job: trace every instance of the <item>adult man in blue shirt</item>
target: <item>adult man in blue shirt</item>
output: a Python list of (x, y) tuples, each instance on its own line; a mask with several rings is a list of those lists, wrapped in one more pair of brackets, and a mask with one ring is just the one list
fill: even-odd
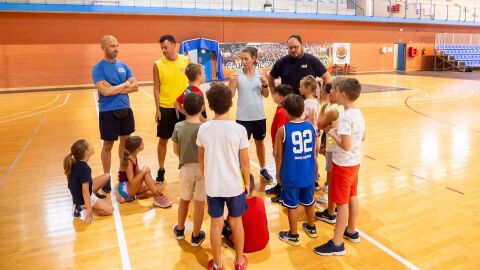
[[(104, 173), (110, 173), (111, 163), (111, 152), (115, 141), (120, 138), (118, 153), (121, 161), (125, 147), (125, 141), (128, 136), (135, 131), (135, 125), (133, 113), (130, 107), (130, 103), (128, 94), (132, 92), (138, 91), (137, 81), (128, 65), (117, 60), (118, 50), (118, 42), (116, 38), (107, 34), (101, 40), (101, 47), (104, 52), (104, 58), (93, 67), (92, 72), (92, 78), (99, 95), (98, 101), (99, 113), (99, 125), (101, 138), (103, 141), (103, 147), (101, 152), (101, 156)], [(111, 191), (110, 181), (101, 189), (107, 193)]]

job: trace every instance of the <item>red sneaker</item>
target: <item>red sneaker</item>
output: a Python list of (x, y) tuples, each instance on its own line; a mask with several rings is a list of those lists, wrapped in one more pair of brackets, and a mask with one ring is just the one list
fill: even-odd
[(222, 267), (214, 268), (214, 261), (212, 258), (209, 262), (208, 267), (209, 270), (223, 270), (223, 269)]
[(235, 270), (243, 270), (247, 269), (248, 264), (248, 260), (246, 256), (244, 254), (243, 257), (243, 262), (241, 264), (237, 264), (237, 262), (235, 262)]

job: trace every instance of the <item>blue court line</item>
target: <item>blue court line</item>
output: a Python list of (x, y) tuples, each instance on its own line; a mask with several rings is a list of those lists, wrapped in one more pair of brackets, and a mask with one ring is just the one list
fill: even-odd
[(230, 17), (263, 18), (290, 19), (327, 20), (343, 21), (366, 22), (389, 23), (422, 24), (445, 25), (474, 26), (480, 26), (480, 22), (467, 22), (438, 20), (403, 18), (373, 17), (348, 15), (320, 14), (281, 12), (246, 11), (211, 9), (175, 8), (157, 7), (144, 7), (122, 6), (77, 5), (59, 4), (37, 4), (15, 3), (0, 3), (0, 11), (28, 11), (59, 12), (88, 13), (107, 13), (130, 14), (170, 15), (197, 16)]

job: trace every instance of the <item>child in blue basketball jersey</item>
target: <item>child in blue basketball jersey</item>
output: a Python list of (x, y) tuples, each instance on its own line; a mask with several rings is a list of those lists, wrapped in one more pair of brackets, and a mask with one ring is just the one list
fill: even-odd
[(290, 94), (284, 100), (282, 104), (290, 121), (282, 127), (277, 130), (276, 140), (275, 144), (276, 150), (276, 156), (275, 156), (278, 179), (282, 186), (281, 198), (284, 206), (288, 208), (288, 214), (290, 231), (281, 231), (279, 234), (279, 239), (293, 246), (301, 245), (297, 228), (297, 208), (299, 204), (304, 205), (308, 222), (302, 224), (303, 229), (309, 237), (313, 238), (317, 237), (314, 212), (314, 186), (316, 179), (315, 140), (315, 127), (308, 121), (300, 119), (304, 110), (304, 100), (300, 95)]

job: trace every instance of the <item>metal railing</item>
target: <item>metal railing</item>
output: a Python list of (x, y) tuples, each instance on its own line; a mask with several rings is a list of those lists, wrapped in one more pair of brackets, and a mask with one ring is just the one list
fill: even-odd
[(0, 0), (0, 3), (48, 4), (85, 5), (115, 6), (136, 7), (169, 8), (179, 8), (253, 12), (258, 11), (265, 12), (311, 14), (326, 14), (360, 16), (430, 20), (456, 21), (463, 22), (480, 22), (480, 1), (478, 1), (478, 6), (463, 6), (456, 4), (439, 4), (432, 0), (368, 0), (364, 1), (354, 0)]
[(476, 46), (480, 46), (480, 34), (468, 34), (448, 33), (436, 33), (435, 36), (435, 48), (439, 49), (443, 49), (447, 46), (455, 45), (464, 46), (470, 46), (474, 45)]

